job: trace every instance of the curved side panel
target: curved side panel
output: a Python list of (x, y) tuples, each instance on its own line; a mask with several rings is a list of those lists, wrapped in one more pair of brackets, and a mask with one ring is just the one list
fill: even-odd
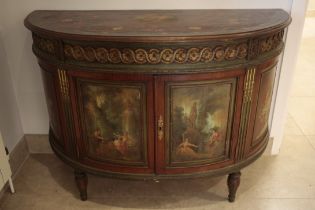
[(257, 74), (255, 80), (253, 103), (251, 109), (251, 113), (250, 120), (249, 124), (247, 128), (247, 139), (245, 152), (244, 157), (248, 157), (255, 153), (265, 142), (265, 136), (269, 134), (268, 124), (272, 98), (275, 75), (277, 67), (277, 59), (275, 59), (258, 66), (257, 67)]
[(271, 103), (273, 91), (273, 87), (275, 78), (276, 67), (272, 67), (272, 68), (266, 71), (265, 71), (261, 74), (260, 83), (259, 94), (257, 104), (255, 122), (254, 121), (255, 126), (254, 126), (252, 142), (252, 146), (254, 146), (260, 142), (264, 135), (268, 130), (268, 122)]
[(46, 99), (47, 107), (48, 108), (49, 120), (50, 127), (56, 137), (56, 142), (58, 146), (64, 149), (65, 144), (61, 137), (62, 136), (60, 124), (60, 120), (58, 110), (59, 110), (58, 106), (57, 93), (56, 95), (55, 84), (56, 80), (55, 76), (53, 72), (47, 71), (42, 68), (41, 67), (42, 71), (41, 70), (43, 81)]

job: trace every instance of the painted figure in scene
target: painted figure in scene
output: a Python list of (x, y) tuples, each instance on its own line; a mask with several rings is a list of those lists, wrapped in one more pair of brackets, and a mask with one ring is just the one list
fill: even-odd
[(184, 137), (184, 134), (183, 136), (183, 141), (177, 148), (176, 155), (181, 156), (185, 156), (194, 157), (196, 154), (197, 153), (193, 150), (199, 147), (193, 144), (189, 143), (189, 139)]

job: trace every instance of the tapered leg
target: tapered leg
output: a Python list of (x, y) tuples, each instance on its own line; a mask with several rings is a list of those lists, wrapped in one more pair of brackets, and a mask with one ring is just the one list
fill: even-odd
[(87, 189), (88, 179), (86, 173), (82, 171), (76, 169), (74, 172), (75, 176), (75, 180), (80, 193), (80, 197), (82, 201), (88, 200), (87, 199)]
[(229, 202), (234, 202), (235, 200), (236, 192), (240, 184), (240, 179), (241, 173), (239, 172), (234, 172), (236, 173), (232, 173), (228, 175), (227, 183), (229, 191), (229, 193), (228, 198)]

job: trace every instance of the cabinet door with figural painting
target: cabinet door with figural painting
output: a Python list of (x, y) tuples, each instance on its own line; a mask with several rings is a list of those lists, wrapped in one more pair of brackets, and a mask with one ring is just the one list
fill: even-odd
[(158, 80), (159, 87), (158, 94), (159, 100), (163, 98), (163, 105), (157, 106), (157, 111), (160, 115), (159, 119), (163, 119), (164, 136), (158, 134), (158, 150), (164, 151), (163, 160), (160, 157), (160, 172), (171, 171), (175, 173), (182, 168), (186, 168), (187, 172), (197, 170), (202, 170), (203, 166), (208, 167), (230, 161), (232, 156), (234, 139), (232, 138), (233, 128), (233, 123), (237, 93), (238, 79), (242, 74), (242, 70), (223, 75), (219, 73), (199, 74), (190, 77), (184, 76), (163, 77)]
[(80, 126), (82, 131), (80, 139), (81, 161), (91, 164), (101, 168), (111, 168), (112, 171), (121, 171), (128, 167), (133, 168), (135, 173), (148, 173), (152, 172), (153, 148), (154, 139), (152, 130), (153, 114), (153, 104), (148, 106), (153, 100), (152, 96), (153, 88), (151, 77), (139, 76), (114, 77), (105, 74), (101, 74), (91, 78), (79, 77), (75, 79), (75, 84), (77, 92), (77, 101), (78, 99)]

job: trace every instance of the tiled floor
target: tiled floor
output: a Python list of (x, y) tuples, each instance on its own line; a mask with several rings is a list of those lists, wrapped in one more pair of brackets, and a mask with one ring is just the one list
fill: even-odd
[(306, 27), (293, 88), (289, 103), (289, 112), (286, 125), (284, 142), (279, 156), (263, 156), (253, 164), (242, 171), (242, 179), (235, 203), (227, 203), (226, 198), (227, 193), (226, 182), (226, 177), (208, 178), (185, 180), (161, 181), (157, 183), (152, 181), (130, 181), (102, 178), (89, 175), (88, 191), (89, 199), (86, 203), (79, 200), (77, 190), (73, 180), (72, 169), (64, 164), (53, 155), (32, 155), (22, 169), (19, 176), (15, 179), (16, 194), (6, 193), (0, 204), (0, 210), (37, 210), (104, 209), (110, 210), (125, 209), (209, 209), (274, 210), (315, 210), (315, 95), (315, 84), (313, 80), (315, 76), (313, 69), (315, 62), (312, 49), (315, 44), (315, 28), (311, 29), (315, 24), (315, 18), (307, 18)]

